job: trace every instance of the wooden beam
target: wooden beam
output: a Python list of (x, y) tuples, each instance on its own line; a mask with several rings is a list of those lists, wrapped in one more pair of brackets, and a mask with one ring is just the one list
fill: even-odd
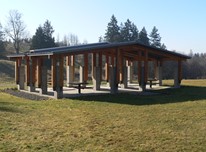
[(68, 55), (66, 57), (66, 66), (71, 66), (71, 57), (72, 56)]
[(30, 66), (30, 61), (29, 57), (26, 58), (25, 71), (25, 75), (26, 73), (25, 77), (25, 81), (27, 85), (27, 87), (30, 83), (30, 69), (31, 71)]
[(119, 80), (121, 84), (123, 81), (123, 57), (122, 52), (119, 51), (118, 55), (119, 61), (118, 66), (119, 64)]
[(93, 53), (92, 56), (92, 64), (95, 68), (96, 66), (96, 53)]
[(94, 75), (94, 69), (96, 66), (96, 53), (93, 53), (92, 56), (92, 75)]
[(15, 67), (15, 78), (16, 84), (19, 84), (19, 71), (21, 64), (21, 59), (20, 58), (16, 58)]
[(109, 57), (110, 56), (106, 55), (106, 59), (105, 68), (105, 78), (108, 83), (109, 81)]
[(63, 88), (64, 80), (64, 63), (63, 65), (64, 61), (64, 57), (63, 56), (59, 56), (59, 84), (60, 88)]
[(182, 64), (181, 60), (178, 60), (178, 77), (179, 83), (181, 83), (182, 77)]
[(144, 54), (144, 83), (146, 84), (147, 83), (148, 75), (148, 51), (145, 51)]
[(37, 85), (40, 89), (41, 85), (41, 81), (42, 69), (42, 59), (41, 58), (37, 58)]
[(70, 59), (71, 59), (70, 63), (71, 62), (72, 69), (73, 67), (72, 71), (73, 75), (72, 77), (73, 81), (72, 79), (73, 82), (75, 78), (75, 55), (72, 55)]
[(56, 87), (56, 57), (55, 56), (50, 60), (52, 60), (51, 67), (52, 65), (51, 70), (51, 74), (52, 86), (55, 91)]
[(157, 80), (158, 74), (159, 76), (157, 69), (158, 61), (156, 60), (153, 61), (154, 67), (154, 78), (156, 78)]
[(133, 47), (136, 51), (140, 51), (138, 50), (146, 51), (144, 50), (148, 51), (149, 54), (154, 54), (160, 56), (160, 58), (167, 58), (167, 60), (176, 60), (180, 58), (181, 57), (168, 53), (163, 51), (161, 52), (156, 49), (150, 48), (146, 48), (142, 46), (135, 46)]
[(32, 72), (32, 84), (35, 85), (36, 80), (37, 82), (36, 75), (36, 71), (37, 61), (36, 57), (33, 57), (31, 58), (32, 62), (32, 70), (31, 68)]
[(86, 82), (88, 79), (88, 53), (85, 53), (84, 56), (84, 79), (82, 79)]
[(138, 80), (140, 86), (141, 84), (141, 77), (142, 73), (141, 75), (142, 68), (141, 70), (142, 66), (142, 52), (140, 51), (138, 52), (139, 56), (138, 54), (139, 59), (138, 60)]
[(111, 57), (111, 66), (114, 66), (114, 58), (116, 57), (112, 56)]
[(98, 62), (100, 62), (98, 64), (100, 68), (100, 82), (102, 79), (102, 54), (103, 53), (99, 52), (99, 58)]
[(120, 71), (119, 66), (120, 68), (119, 61), (120, 59), (119, 58), (120, 52), (118, 48), (116, 48), (116, 55), (115, 59), (116, 73), (116, 85), (120, 84), (119, 83), (120, 73)]

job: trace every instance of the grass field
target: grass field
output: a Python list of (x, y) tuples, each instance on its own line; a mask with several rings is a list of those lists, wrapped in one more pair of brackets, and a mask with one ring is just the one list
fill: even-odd
[(0, 89), (11, 87), (15, 87), (16, 86), (14, 80), (14, 70), (15, 72), (14, 68), (15, 66), (13, 61), (11, 61), (0, 59)]
[[(49, 100), (45, 101), (33, 101), (19, 98), (0, 92), (0, 151), (206, 151), (206, 80), (183, 80), (183, 88), (156, 91), (161, 95), (145, 96), (140, 96), (124, 94), (87, 97), (83, 97), (76, 99)], [(164, 81), (165, 84), (171, 84), (171, 81)]]

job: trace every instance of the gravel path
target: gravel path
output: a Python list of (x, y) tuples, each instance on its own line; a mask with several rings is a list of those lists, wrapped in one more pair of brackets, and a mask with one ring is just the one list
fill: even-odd
[(16, 96), (22, 98), (28, 99), (31, 100), (35, 100), (39, 101), (42, 100), (46, 100), (51, 99), (47, 97), (43, 97), (38, 95), (32, 94), (25, 92), (12, 89), (6, 89), (2, 91), (9, 94), (10, 94), (14, 96)]

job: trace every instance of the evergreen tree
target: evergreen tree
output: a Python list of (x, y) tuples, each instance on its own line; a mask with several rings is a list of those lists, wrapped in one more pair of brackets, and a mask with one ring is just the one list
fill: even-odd
[(157, 48), (161, 48), (161, 38), (159, 32), (158, 34), (158, 29), (154, 26), (151, 33), (150, 34), (150, 45)]
[(121, 41), (133, 41), (138, 39), (138, 30), (135, 24), (133, 23), (128, 19), (127, 20), (124, 24), (124, 25), (121, 23), (120, 33), (121, 37)]
[(139, 34), (139, 40), (138, 38), (139, 42), (140, 42), (145, 45), (149, 45), (149, 39), (147, 35), (147, 31), (146, 31), (145, 27), (143, 27)]
[(53, 31), (54, 33), (53, 27), (52, 27), (50, 22), (48, 20), (45, 22), (43, 27), (40, 25), (37, 29), (35, 34), (32, 38), (31, 50), (32, 49), (36, 49), (45, 48), (53, 47), (57, 46), (55, 44), (55, 40), (53, 36), (52, 38)]
[(117, 23), (118, 23), (116, 17), (113, 15), (112, 14), (111, 20), (108, 24), (107, 29), (105, 35), (105, 37), (106, 41), (111, 42), (119, 42), (120, 40), (120, 28)]
[(132, 36), (131, 39), (133, 41), (138, 40), (139, 32), (137, 26), (133, 23), (132, 22), (131, 29)]
[(160, 48), (162, 49), (166, 49), (166, 45), (163, 43)]
[(5, 50), (4, 41), (4, 34), (2, 30), (2, 26), (0, 22), (0, 52)]

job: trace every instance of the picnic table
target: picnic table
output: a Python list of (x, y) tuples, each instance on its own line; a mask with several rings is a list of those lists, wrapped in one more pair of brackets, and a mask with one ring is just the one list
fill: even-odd
[(153, 84), (154, 85), (159, 84), (159, 81), (155, 78), (153, 79), (148, 79), (148, 80), (150, 87), (151, 89)]
[(87, 87), (85, 86), (89, 83), (85, 82), (72, 82), (68, 84), (72, 85), (70, 86), (78, 89), (78, 93), (81, 94), (81, 89), (83, 89)]

